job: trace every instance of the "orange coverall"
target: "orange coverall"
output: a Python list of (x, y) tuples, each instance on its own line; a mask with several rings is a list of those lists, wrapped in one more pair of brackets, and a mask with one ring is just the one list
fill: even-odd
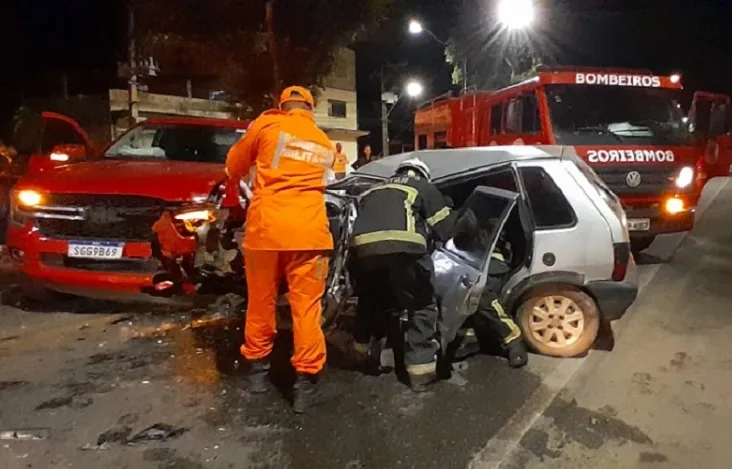
[(245, 328), (245, 343), (242, 347), (242, 355), (249, 360), (263, 359), (270, 354), (276, 332), (275, 302), (283, 275), (287, 281), (289, 289), (288, 297), (292, 312), (295, 350), (291, 361), (297, 373), (318, 374), (325, 364), (326, 347), (321, 325), (321, 299), (324, 292), (328, 266), (327, 252), (334, 247), (326, 212), (324, 193), (326, 182), (333, 174), (334, 150), (332, 142), (315, 124), (311, 111), (297, 109), (286, 112), (278, 110), (267, 111), (254, 121), (244, 137), (230, 149), (226, 164), (227, 173), (234, 179), (246, 178), (252, 169), (253, 199), (248, 209), (245, 237), (243, 242), (249, 300)]

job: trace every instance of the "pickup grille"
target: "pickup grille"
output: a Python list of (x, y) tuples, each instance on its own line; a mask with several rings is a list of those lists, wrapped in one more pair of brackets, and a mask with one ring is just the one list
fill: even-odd
[(53, 194), (47, 205), (50, 207), (72, 209), (81, 209), (78, 213), (82, 219), (68, 219), (68, 217), (37, 217), (38, 226), (41, 232), (48, 237), (67, 239), (94, 239), (124, 241), (149, 241), (152, 236), (152, 225), (159, 219), (166, 207), (165, 201), (154, 198), (140, 196)]
[[(648, 167), (640, 168), (632, 166), (610, 167), (601, 167), (595, 166), (594, 169), (609, 188), (619, 196), (631, 196), (654, 195), (663, 193), (672, 188), (673, 179), (679, 168), (659, 167)], [(640, 175), (640, 184), (636, 187), (632, 187), (628, 183), (629, 174), (635, 171)]]

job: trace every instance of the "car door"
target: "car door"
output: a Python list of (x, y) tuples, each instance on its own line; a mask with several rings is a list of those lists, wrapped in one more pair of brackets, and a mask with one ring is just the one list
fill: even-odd
[(28, 167), (28, 172), (37, 172), (52, 168), (59, 165), (84, 161), (93, 155), (94, 150), (92, 142), (88, 136), (75, 120), (61, 114), (50, 112), (42, 112), (41, 116), (43, 125), (38, 148), (31, 156)]
[(701, 163), (703, 169), (709, 179), (720, 176), (729, 176), (732, 169), (732, 135), (731, 131), (732, 119), (732, 109), (729, 96), (706, 92), (696, 92), (692, 104), (689, 115), (689, 122), (695, 138), (695, 144), (703, 156)]
[(468, 237), (458, 234), (436, 250), (432, 255), (435, 271), (435, 289), (441, 305), (440, 331), (444, 347), (451, 342), (467, 317), (476, 310), (478, 301), (485, 287), (492, 252), (495, 248), (496, 241), (519, 197), (519, 193), (479, 185), (471, 194), (460, 209), (462, 213), (471, 209), (476, 216), (478, 223), (478, 235)]

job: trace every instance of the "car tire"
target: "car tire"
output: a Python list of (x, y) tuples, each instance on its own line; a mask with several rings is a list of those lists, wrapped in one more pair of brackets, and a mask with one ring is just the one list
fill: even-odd
[(654, 241), (656, 237), (654, 235), (649, 237), (645, 237), (635, 238), (631, 239), (631, 249), (632, 253), (637, 254), (649, 248)]
[(558, 286), (550, 289), (539, 289), (529, 294), (518, 309), (517, 319), (526, 343), (535, 351), (544, 355), (556, 357), (576, 357), (586, 354), (597, 338), (601, 321), (601, 314), (593, 298), (576, 287), (568, 286)]
[(24, 279), (21, 284), (21, 290), (23, 298), (28, 304), (37, 305), (51, 302), (53, 300), (58, 297), (58, 294), (35, 281), (30, 279)]

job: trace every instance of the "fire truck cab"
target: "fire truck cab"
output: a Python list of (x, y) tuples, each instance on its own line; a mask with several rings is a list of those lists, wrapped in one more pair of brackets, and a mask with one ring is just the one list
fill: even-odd
[(416, 149), (500, 145), (571, 145), (588, 162), (609, 187), (620, 197), (628, 216), (628, 224), (634, 249), (639, 251), (648, 247), (657, 235), (691, 230), (695, 211), (704, 180), (699, 149), (694, 144), (688, 117), (683, 114), (678, 100), (682, 87), (680, 75), (659, 76), (643, 70), (542, 67), (536, 77), (498, 91), (481, 91), (435, 100), (418, 109), (415, 116), (415, 145)]
[(701, 166), (707, 180), (716, 177), (724, 177), (732, 175), (732, 107), (729, 96), (715, 93), (701, 91), (694, 94), (694, 98), (689, 113), (690, 130), (693, 134), (695, 143), (703, 156)]

